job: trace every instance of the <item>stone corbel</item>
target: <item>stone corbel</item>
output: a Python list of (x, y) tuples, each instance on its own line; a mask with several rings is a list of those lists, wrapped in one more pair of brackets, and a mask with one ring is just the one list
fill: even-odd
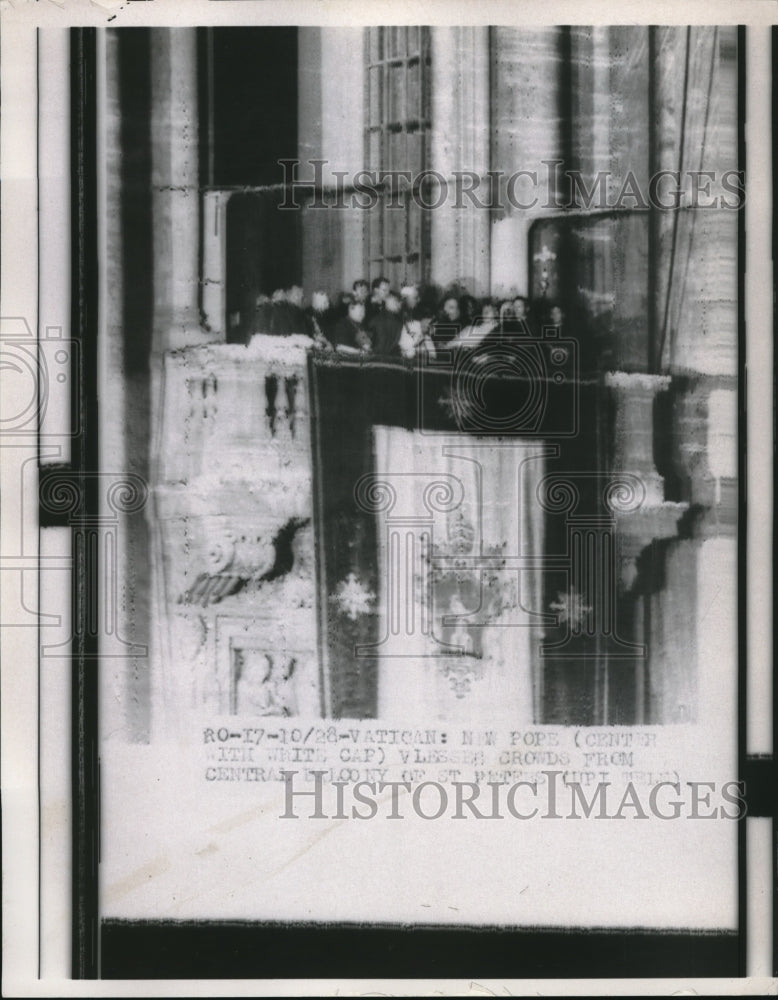
[(639, 508), (625, 512), (614, 511), (620, 550), (620, 580), (623, 591), (630, 591), (638, 578), (637, 560), (640, 554), (651, 542), (676, 536), (680, 519), (688, 509), (688, 504), (672, 502), (665, 499), (664, 479), (657, 471), (654, 461), (654, 402), (657, 394), (668, 390), (671, 381), (669, 376), (640, 373), (611, 372), (605, 374), (605, 384), (613, 391), (615, 402), (614, 437), (612, 466), (615, 475), (628, 473), (638, 478), (645, 492)]
[[(678, 378), (679, 386), (673, 401), (673, 465), (682, 482), (682, 488), (691, 510), (690, 529), (695, 537), (734, 533), (737, 527), (738, 511), (738, 490), (735, 452), (736, 420), (736, 399), (732, 401), (731, 414), (712, 413), (711, 396), (717, 389), (736, 394), (737, 386), (733, 379), (719, 379), (702, 375)], [(716, 451), (714, 441), (717, 419), (719, 432), (730, 430), (731, 453)]]
[(709, 401), (711, 390), (710, 382), (704, 378), (692, 378), (676, 392), (673, 402), (673, 462), (691, 504), (709, 507), (715, 502), (715, 480), (709, 463), (708, 450)]

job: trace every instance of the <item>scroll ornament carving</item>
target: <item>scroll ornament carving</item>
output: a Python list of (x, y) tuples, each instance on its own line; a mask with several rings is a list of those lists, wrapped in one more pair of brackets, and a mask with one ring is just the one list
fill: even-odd
[(199, 573), (193, 585), (180, 596), (179, 603), (200, 605), (204, 607), (217, 603), (243, 589), (249, 582), (257, 580), (269, 571), (274, 564), (275, 554), (272, 531), (254, 532), (242, 532), (227, 530), (211, 540), (206, 555), (206, 570)]

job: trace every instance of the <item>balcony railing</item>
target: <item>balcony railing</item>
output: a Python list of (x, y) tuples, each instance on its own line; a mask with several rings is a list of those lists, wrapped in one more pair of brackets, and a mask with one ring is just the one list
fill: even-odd
[(256, 336), (249, 346), (218, 344), (196, 347), (168, 354), (165, 359), (164, 390), (159, 447), (159, 482), (169, 484), (190, 484), (199, 479), (255, 481), (291, 464), (297, 455), (305, 459), (309, 451), (308, 396), (306, 377), (306, 353), (311, 341), (302, 336), (280, 337)]

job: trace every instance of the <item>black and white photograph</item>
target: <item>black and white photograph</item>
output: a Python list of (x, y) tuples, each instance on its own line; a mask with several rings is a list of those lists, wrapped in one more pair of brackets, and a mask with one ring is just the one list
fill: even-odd
[[(169, 735), (190, 710), (256, 718), (415, 718), (421, 722), (610, 725), (696, 723), (708, 650), (716, 647), (734, 682), (736, 654), (737, 372), (737, 211), (743, 191), (737, 163), (737, 40), (735, 27), (400, 28), (226, 28), (106, 32), (106, 161), (107, 345), (101, 376), (112, 405), (101, 417), (101, 449), (149, 491), (145, 506), (127, 517), (117, 564), (116, 651), (109, 730), (134, 741)], [(710, 577), (717, 579), (715, 630), (704, 621)], [(143, 67), (150, 85), (145, 93), (135, 83)]]
[[(36, 886), (20, 950), (37, 970), (22, 996), (62, 979), (117, 981), (175, 981), (248, 980), (262, 992), (354, 995), (415, 980), (443, 995), (519, 993), (580, 981), (656, 979), (666, 993), (702, 976), (714, 993), (775, 990), (772, 909), (775, 863), (771, 629), (772, 464), (772, 18), (754, 6), (664, 4), (642, 24), (613, 5), (389, 7), (196, 0), (186, 5), (96, 3), (87, 11), (4, 9), (2, 356), (4, 660), (5, 789), (30, 779), (19, 808)], [(38, 749), (11, 778), (23, 739)]]

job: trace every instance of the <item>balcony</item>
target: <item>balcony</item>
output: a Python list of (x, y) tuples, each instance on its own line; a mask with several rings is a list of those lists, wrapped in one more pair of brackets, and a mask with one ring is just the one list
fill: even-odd
[[(355, 508), (356, 483), (376, 471), (375, 428), (397, 428), (488, 448), (512, 439), (518, 448), (550, 444), (549, 473), (575, 486), (578, 508), (545, 512), (542, 600), (538, 614), (556, 606), (565, 581), (589, 577), (561, 555), (584, 528), (615, 539), (606, 547), (616, 561), (609, 572), (621, 610), (609, 619), (622, 634), (615, 641), (555, 633), (534, 696), (534, 721), (559, 721), (569, 709), (557, 702), (559, 689), (570, 691), (594, 669), (585, 706), (580, 722), (647, 721), (651, 717), (645, 690), (655, 649), (667, 644), (646, 628), (646, 601), (676, 602), (675, 581), (665, 579), (661, 545), (678, 545), (680, 535), (730, 532), (734, 468), (727, 407), (735, 388), (716, 378), (685, 378), (618, 372), (584, 378), (575, 370), (575, 337), (531, 339), (521, 346), (523, 365), (493, 368), (448, 356), (393, 361), (369, 356), (353, 358), (316, 350), (305, 336), (275, 337), (258, 334), (247, 345), (215, 344), (169, 353), (164, 360), (163, 399), (155, 453), (153, 560), (165, 594), (159, 611), (170, 703), (233, 714), (375, 715), (380, 654), (342, 674), (356, 645), (368, 646), (382, 628), (374, 598), (380, 593), (378, 541), (382, 516)], [(360, 594), (360, 620), (347, 618), (323, 636), (318, 622), (331, 616), (345, 585)], [(626, 477), (636, 487), (630, 504), (611, 492), (607, 509), (600, 509), (602, 489)], [(595, 633), (604, 621), (594, 591), (576, 596), (590, 613)], [(186, 652), (187, 671), (181, 676), (170, 670), (177, 652)], [(365, 579), (360, 584), (351, 558), (356, 551)], [(672, 664), (661, 669), (670, 677), (681, 668)], [(684, 694), (684, 718), (694, 716)], [(321, 568), (317, 585), (314, 550)]]

